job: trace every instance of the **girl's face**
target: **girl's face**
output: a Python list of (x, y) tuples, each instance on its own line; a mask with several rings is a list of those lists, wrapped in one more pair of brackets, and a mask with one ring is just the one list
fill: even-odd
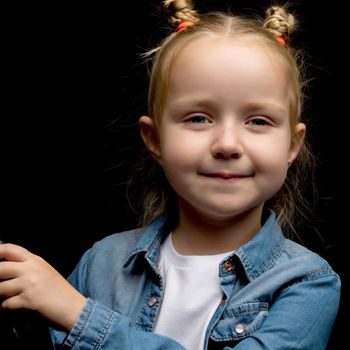
[[(254, 41), (247, 42), (237, 41), (226, 38), (201, 38), (187, 45), (173, 65), (159, 135), (145, 138), (147, 132), (143, 132), (146, 143), (162, 166), (170, 184), (177, 194), (179, 199), (180, 211), (193, 210), (207, 219), (228, 220), (246, 212), (261, 212), (264, 202), (275, 194), (283, 184), (289, 165), (296, 156), (300, 146), (298, 142), (292, 142), (289, 118), (291, 92), (279, 58), (269, 54), (268, 49), (259, 47)], [(140, 126), (148, 124), (143, 130), (152, 130), (153, 126), (150, 119), (143, 117), (140, 122)], [(297, 124), (296, 131), (302, 140), (305, 130), (305, 124)]]

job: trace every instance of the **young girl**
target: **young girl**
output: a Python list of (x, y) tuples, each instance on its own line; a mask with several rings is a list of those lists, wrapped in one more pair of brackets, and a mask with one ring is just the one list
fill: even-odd
[(310, 161), (310, 154), (304, 141), (307, 126), (301, 121), (303, 82), (295, 51), (290, 46), (290, 38), (294, 25), (294, 17), (281, 7), (271, 6), (263, 23), (234, 16), (215, 13), (199, 16), (189, 0), (162, 2), (175, 29), (150, 55), (154, 54), (149, 93), (149, 116), (142, 116), (139, 121), (141, 135), (154, 163), (150, 168), (154, 176), (144, 178), (150, 185), (145, 199), (143, 228), (108, 236), (87, 251), (67, 281), (42, 259), (19, 246), (4, 244), (0, 246), (0, 258), (8, 260), (0, 263), (0, 295), (3, 309), (34, 309), (52, 323), (52, 340), (59, 349), (127, 349), (172, 350), (233, 349), (237, 350), (288, 349), (325, 349), (338, 309), (340, 286), (339, 278), (326, 261), (314, 253), (285, 237), (281, 231), (293, 230), (293, 217), (300, 209), (302, 194), (299, 189)]

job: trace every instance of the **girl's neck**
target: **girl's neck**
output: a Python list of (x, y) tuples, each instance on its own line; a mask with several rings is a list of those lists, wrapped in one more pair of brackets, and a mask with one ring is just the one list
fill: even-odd
[(176, 250), (183, 255), (213, 255), (235, 250), (252, 238), (261, 226), (261, 220), (262, 208), (255, 208), (248, 212), (243, 213), (232, 218), (223, 219), (219, 219), (210, 218), (188, 208), (180, 208), (179, 222), (173, 233), (173, 243)]

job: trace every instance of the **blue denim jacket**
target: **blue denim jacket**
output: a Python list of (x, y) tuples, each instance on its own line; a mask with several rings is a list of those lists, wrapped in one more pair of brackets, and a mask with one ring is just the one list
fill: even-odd
[[(222, 302), (213, 316), (206, 331), (205, 349), (265, 350), (284, 349), (320, 350), (325, 349), (338, 309), (340, 294), (340, 281), (338, 276), (324, 259), (302, 246), (284, 237), (272, 213), (268, 219), (252, 240), (243, 245), (219, 264), (219, 272), (223, 294)], [(84, 307), (70, 334), (51, 330), (56, 349), (93, 350), (183, 350), (183, 346), (171, 339), (152, 332), (163, 298), (162, 278), (157, 270), (157, 260), (161, 244), (168, 232), (164, 229), (165, 218), (156, 221), (145, 230), (134, 230), (112, 235), (98, 242), (84, 254), (81, 260), (69, 278), (70, 283), (88, 298)]]

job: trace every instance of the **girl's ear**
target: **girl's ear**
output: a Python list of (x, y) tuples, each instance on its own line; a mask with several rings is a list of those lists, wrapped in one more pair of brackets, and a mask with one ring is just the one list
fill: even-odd
[(291, 144), (289, 160), (288, 161), (288, 165), (292, 165), (291, 164), (297, 156), (299, 152), (301, 146), (304, 140), (306, 132), (306, 127), (304, 123), (298, 123), (295, 128), (295, 133), (293, 136)]
[(142, 116), (139, 120), (139, 124), (141, 135), (142, 138), (147, 148), (158, 163), (161, 164), (161, 157), (160, 144), (158, 134), (153, 121), (150, 117), (146, 116)]

